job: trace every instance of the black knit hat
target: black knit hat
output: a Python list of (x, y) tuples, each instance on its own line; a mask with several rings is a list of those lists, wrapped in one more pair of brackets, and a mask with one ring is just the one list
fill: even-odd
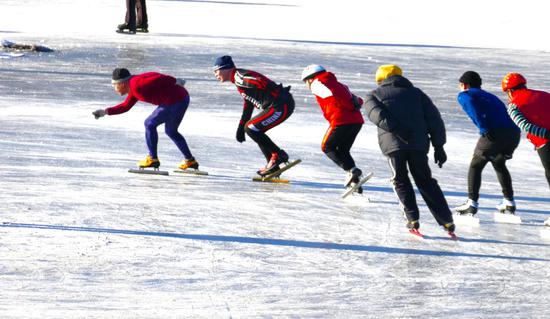
[(127, 81), (131, 76), (130, 72), (125, 68), (116, 68), (113, 70), (112, 79), (112, 84), (121, 83)]
[(232, 60), (231, 56), (223, 56), (216, 58), (216, 59), (214, 63), (214, 71), (217, 70), (234, 68), (235, 66), (234, 62)]
[(460, 77), (459, 82), (460, 82), (474, 88), (480, 88), (482, 83), (482, 80), (480, 76), (477, 72), (473, 71), (467, 71)]

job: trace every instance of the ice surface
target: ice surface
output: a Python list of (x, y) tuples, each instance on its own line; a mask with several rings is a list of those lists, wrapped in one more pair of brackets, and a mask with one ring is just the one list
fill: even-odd
[[(443, 169), (431, 166), (452, 207), (466, 200), (466, 176), (469, 160), (477, 139), (477, 130), (456, 103), (457, 79), (466, 70), (476, 70), (483, 76), (484, 88), (504, 98), (499, 89), (500, 78), (509, 71), (523, 72), (532, 87), (550, 91), (550, 53), (509, 49), (481, 49), (428, 46), (391, 46), (264, 40), (260, 39), (323, 40), (323, 36), (297, 24), (296, 19), (313, 6), (311, 1), (149, 1), (151, 33), (128, 36), (113, 32), (123, 15), (125, 1), (0, 1), (0, 37), (27, 43), (43, 43), (57, 52), (0, 60), (0, 186), (0, 243), (0, 318), (352, 318), (543, 318), (549, 316), (550, 237), (541, 224), (550, 214), (550, 192), (538, 157), (524, 138), (510, 163), (521, 225), (494, 223), (492, 213), (502, 197), (491, 166), (484, 171), (478, 227), (458, 226), (459, 242), (451, 241), (437, 225), (419, 196), (422, 230), (429, 239), (418, 239), (408, 234), (389, 181), (390, 170), (378, 147), (375, 126), (365, 123), (352, 151), (362, 170), (376, 173), (364, 187), (366, 196), (340, 200), (345, 174), (324, 156), (319, 147), (327, 125), (315, 101), (299, 79), (303, 66), (313, 63), (323, 64), (361, 97), (374, 88), (373, 75), (379, 64), (397, 63), (417, 86), (425, 90), (440, 108), (448, 130), (448, 160)], [(180, 128), (201, 166), (210, 176), (140, 176), (126, 172), (146, 155), (142, 122), (155, 107), (140, 103), (127, 113), (95, 120), (90, 112), (121, 102), (110, 84), (110, 71), (120, 65), (134, 72), (158, 71), (186, 78), (192, 103)], [(304, 161), (284, 174), (293, 182), (288, 185), (251, 182), (250, 178), (264, 162), (254, 142), (236, 143), (234, 136), (243, 103), (233, 85), (218, 83), (210, 71), (215, 56), (230, 53), (239, 66), (255, 70), (291, 87), (298, 107), (288, 121), (269, 133), (293, 157)], [(160, 128), (159, 154), (163, 169), (172, 170), (182, 157)], [(391, 43), (383, 39), (371, 41), (340, 28), (344, 41)], [(360, 24), (369, 32), (370, 11), (359, 8), (349, 14), (366, 20)], [(276, 33), (280, 23), (288, 34)], [(447, 44), (435, 40), (416, 44)], [(335, 37), (327, 36), (326, 41), (337, 42)]]

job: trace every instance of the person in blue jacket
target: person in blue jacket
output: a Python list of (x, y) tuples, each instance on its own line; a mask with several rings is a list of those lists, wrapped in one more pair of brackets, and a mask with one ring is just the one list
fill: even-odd
[(479, 74), (473, 71), (467, 71), (459, 79), (460, 92), (457, 99), (462, 108), (470, 118), (479, 130), (480, 137), (474, 150), (468, 173), (468, 201), (455, 209), (461, 215), (473, 215), (477, 213), (478, 207), (479, 191), (481, 186), (482, 172), (488, 162), (491, 162), (501, 186), (504, 199), (497, 207), (500, 212), (515, 213), (516, 207), (514, 200), (511, 176), (506, 166), (506, 161), (511, 158), (520, 141), (520, 130), (510, 118), (505, 105), (497, 96), (481, 89), (482, 80)]

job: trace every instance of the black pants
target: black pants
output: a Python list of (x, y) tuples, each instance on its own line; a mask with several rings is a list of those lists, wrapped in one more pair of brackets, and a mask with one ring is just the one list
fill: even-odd
[(269, 163), (272, 153), (280, 151), (280, 148), (264, 133), (272, 128), (277, 126), (286, 120), (294, 112), (294, 99), (290, 96), (285, 102), (270, 108), (264, 110), (245, 124), (245, 131), (250, 138), (255, 141), (266, 158)]
[[(126, 6), (127, 10), (125, 20), (125, 22), (128, 26), (130, 30), (135, 30), (136, 26), (146, 28), (148, 28), (148, 22), (146, 6), (146, 0), (126, 0)], [(136, 22), (136, 8), (137, 10), (137, 25)]]
[(511, 176), (506, 166), (506, 161), (512, 158), (513, 153), (519, 144), (520, 136), (520, 132), (515, 129), (502, 129), (493, 131), (493, 140), (490, 140), (485, 137), (480, 137), (476, 146), (473, 157), (471, 161), (468, 173), (468, 195), (471, 200), (478, 201), (482, 178), (482, 172), (488, 162), (491, 162), (496, 174), (501, 187), (504, 198), (509, 200), (513, 200), (513, 190)]
[(538, 153), (542, 163), (545, 170), (545, 174), (547, 181), (550, 187), (550, 145), (548, 144), (547, 144), (537, 150)]
[(394, 190), (398, 197), (406, 216), (409, 221), (419, 220), (419, 212), (413, 187), (408, 175), (408, 168), (412, 176), (418, 189), (429, 209), (440, 226), (454, 221), (452, 215), (442, 191), (437, 182), (431, 175), (431, 171), (428, 162), (428, 158), (426, 153), (422, 151), (401, 150), (388, 154), (390, 169), (391, 167), (393, 173), (392, 182), (394, 186)]
[(323, 139), (322, 146), (323, 152), (338, 166), (347, 171), (356, 166), (355, 163), (350, 153), (350, 150), (363, 124), (346, 124), (344, 125), (329, 127)]

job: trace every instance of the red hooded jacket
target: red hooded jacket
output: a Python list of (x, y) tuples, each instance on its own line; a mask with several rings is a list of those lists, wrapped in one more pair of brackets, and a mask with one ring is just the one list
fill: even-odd
[[(316, 99), (325, 117), (332, 127), (347, 124), (363, 124), (364, 120), (360, 110), (355, 108), (353, 100), (353, 95), (347, 86), (337, 81), (336, 76), (330, 72), (323, 72), (313, 78), (310, 88)], [(361, 98), (357, 97), (359, 103), (362, 105), (363, 101)]]
[(176, 78), (171, 76), (153, 72), (150, 72), (132, 76), (129, 81), (130, 86), (130, 90), (125, 101), (117, 105), (106, 109), (106, 113), (109, 115), (113, 115), (123, 113), (129, 110), (139, 101), (150, 103), (156, 105), (172, 105), (185, 99), (188, 95), (187, 90), (183, 87), (176, 84)]
[[(519, 89), (512, 92), (512, 98), (510, 101), (511, 104), (515, 104), (528, 121), (538, 126), (550, 129), (550, 93), (524, 88), (523, 89)], [(531, 134), (527, 134), (527, 138), (534, 144), (537, 149), (548, 143), (550, 140), (536, 136)]]

